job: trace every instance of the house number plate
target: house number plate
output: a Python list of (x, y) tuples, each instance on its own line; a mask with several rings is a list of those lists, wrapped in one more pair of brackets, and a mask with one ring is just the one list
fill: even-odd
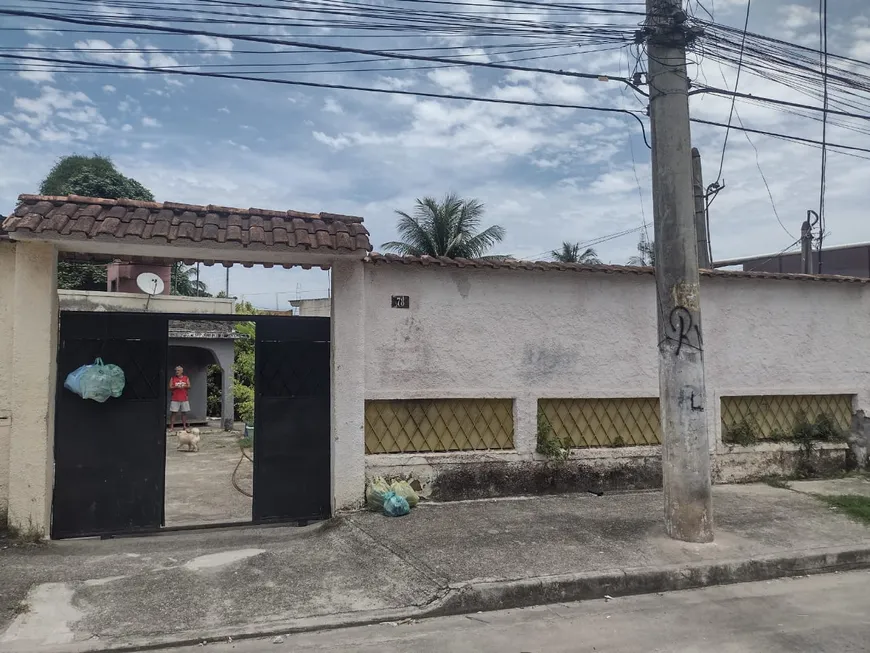
[(405, 295), (393, 295), (391, 298), (391, 304), (392, 308), (405, 309), (409, 309), (409, 296)]

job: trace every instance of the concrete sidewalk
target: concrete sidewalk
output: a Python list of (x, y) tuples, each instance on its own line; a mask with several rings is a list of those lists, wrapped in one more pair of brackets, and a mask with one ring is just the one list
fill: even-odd
[(195, 531), (136, 539), (67, 541), (36, 548), (9, 548), (0, 552), (0, 649), (7, 652), (108, 650), (244, 637), (544, 603), (676, 589), (870, 566), (870, 528), (846, 518), (808, 494), (761, 485), (717, 486), (715, 493), (716, 542), (708, 545), (683, 544), (667, 539), (662, 529), (662, 498), (659, 491), (598, 497), (588, 494), (422, 505), (405, 518), (392, 519), (371, 513), (359, 513), (315, 527)]

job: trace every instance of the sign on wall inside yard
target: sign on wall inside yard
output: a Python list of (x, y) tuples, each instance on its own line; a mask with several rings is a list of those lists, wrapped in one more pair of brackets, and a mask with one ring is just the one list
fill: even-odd
[(409, 308), (409, 296), (405, 295), (393, 295), (391, 298), (391, 304), (392, 308), (407, 309)]

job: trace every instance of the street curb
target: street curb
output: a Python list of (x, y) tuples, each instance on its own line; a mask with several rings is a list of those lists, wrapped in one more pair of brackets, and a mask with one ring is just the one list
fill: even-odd
[[(241, 640), (386, 623), (398, 623), (403, 621), (541, 605), (700, 588), (712, 586), (865, 569), (870, 568), (870, 544), (863, 546), (811, 549), (726, 561), (713, 561), (655, 567), (617, 569), (512, 580), (462, 583), (448, 586), (435, 599), (423, 606), (400, 609), (358, 612), (298, 619), (250, 626), (213, 629), (200, 635), (189, 632), (115, 645), (92, 641), (66, 644), (56, 651), (65, 653), (141, 651)], [(40, 653), (53, 653), (54, 647), (39, 649)]]
[(704, 587), (870, 568), (870, 547), (840, 547), (794, 551), (743, 559), (680, 564), (651, 568), (627, 568), (600, 572), (567, 574), (516, 580), (473, 583), (455, 586), (438, 607), (433, 607), (427, 612), (426, 617), (452, 615), (578, 601), (700, 588)]

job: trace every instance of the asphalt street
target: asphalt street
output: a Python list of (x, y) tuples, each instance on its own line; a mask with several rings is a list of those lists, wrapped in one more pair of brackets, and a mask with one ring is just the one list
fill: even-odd
[(252, 653), (350, 651), (361, 653), (444, 653), (449, 652), (510, 653), (653, 653), (791, 653), (795, 651), (819, 653), (844, 653), (870, 650), (870, 572), (866, 571), (716, 587), (686, 591), (450, 617), (407, 623), (395, 623), (228, 643), (214, 643), (194, 650), (215, 653)]

